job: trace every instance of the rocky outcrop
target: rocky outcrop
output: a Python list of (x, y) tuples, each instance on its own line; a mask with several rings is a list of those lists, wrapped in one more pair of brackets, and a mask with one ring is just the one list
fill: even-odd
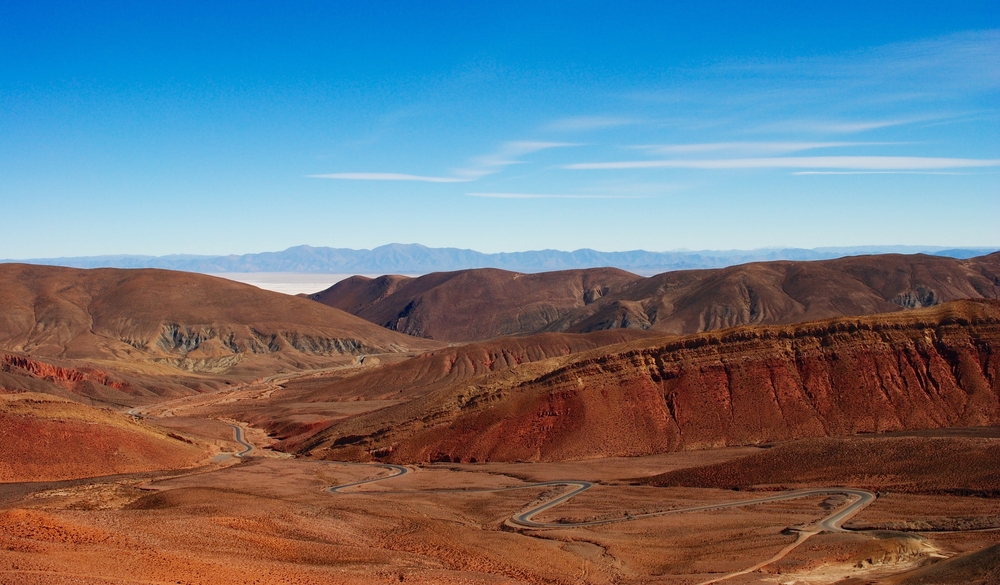
[(215, 358), (244, 353), (265, 354), (283, 351), (291, 348), (308, 355), (329, 356), (349, 354), (378, 353), (385, 350), (352, 338), (331, 337), (294, 331), (281, 331), (273, 333), (265, 333), (252, 328), (238, 328), (224, 327), (218, 329), (210, 326), (194, 327), (166, 323), (154, 344), (157, 348), (166, 352), (186, 355), (203, 348), (206, 342), (215, 341), (212, 352)]
[(621, 326), (648, 328), (674, 334), (689, 334), (741, 326), (786, 324), (844, 316), (856, 316), (921, 308), (961, 299), (1000, 299), (1000, 253), (967, 260), (921, 255), (884, 255), (851, 257), (832, 260), (808, 262), (781, 261), (740, 265), (723, 269), (668, 272), (639, 281), (620, 292), (573, 311), (546, 326), (546, 330), (582, 332)]
[(394, 363), (380, 364), (377, 357), (367, 357), (359, 360), (360, 371), (337, 371), (290, 380), (282, 384), (282, 393), (274, 395), (266, 408), (231, 414), (267, 429), (281, 441), (281, 448), (293, 451), (330, 425), (330, 420), (302, 422), (301, 404), (313, 402), (406, 401), (418, 399), (436, 391), (491, 373), (495, 373), (626, 341), (652, 337), (650, 332), (620, 329), (586, 334), (566, 334), (550, 333), (520, 337), (509, 337), (480, 343), (455, 346), (429, 352)]
[(412, 335), (453, 342), (487, 339), (503, 335), (520, 335), (544, 331), (580, 333), (617, 328), (650, 329), (668, 334), (683, 335), (747, 325), (778, 325), (843, 316), (874, 314), (928, 307), (963, 298), (1000, 299), (1000, 253), (966, 260), (923, 255), (876, 255), (807, 262), (783, 261), (754, 263), (713, 270), (679, 270), (645, 278), (609, 268), (530, 274), (484, 269), (431, 274), (418, 278), (386, 276), (375, 279), (353, 277), (309, 298), (344, 310), (382, 326)]
[(47, 381), (69, 390), (73, 390), (88, 382), (97, 384), (129, 394), (138, 393), (129, 383), (102, 371), (90, 368), (67, 368), (43, 362), (23, 356), (5, 354), (0, 356), (0, 371)]
[(155, 270), (83, 270), (21, 264), (2, 264), (0, 274), (0, 349), (50, 359), (150, 362), (179, 365), (182, 369), (223, 373), (231, 366), (249, 375), (285, 368), (321, 367), (346, 356), (438, 348), (440, 344), (401, 335), (340, 311), (303, 299), (205, 275)]
[(513, 369), (430, 394), (424, 398), (336, 424), (308, 444), (310, 448), (330, 456), (364, 458), (375, 452), (390, 452), (392, 461), (555, 460), (609, 456), (634, 456), (675, 450), (756, 444), (799, 438), (1000, 423), (1000, 302), (966, 301), (911, 312), (811, 323), (788, 327), (741, 328), (671, 340), (631, 342)]

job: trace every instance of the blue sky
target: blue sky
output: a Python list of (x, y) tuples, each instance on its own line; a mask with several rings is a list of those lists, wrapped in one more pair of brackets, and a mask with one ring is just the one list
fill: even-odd
[(144, 2), (140, 3), (0, 2), (0, 259), (102, 254), (241, 253), (281, 249), (298, 244), (366, 248), (392, 242), (471, 248), (487, 252), (539, 249), (663, 250), (911, 244), (957, 246), (1000, 246), (1000, 8), (996, 2), (868, 2), (849, 3), (520, 3)]

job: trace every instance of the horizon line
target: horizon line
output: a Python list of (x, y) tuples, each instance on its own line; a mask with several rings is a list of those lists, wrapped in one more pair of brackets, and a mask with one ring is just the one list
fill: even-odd
[[(981, 251), (991, 250), (1000, 251), (1000, 245), (931, 245), (909, 244), (867, 244), (807, 247), (784, 245), (749, 248), (703, 248), (699, 249), (681, 248), (662, 250), (650, 250), (639, 248), (624, 250), (599, 250), (591, 248), (579, 248), (571, 250), (548, 248), (494, 252), (485, 252), (471, 248), (461, 248), (453, 246), (428, 246), (418, 243), (405, 243), (393, 242), (370, 248), (349, 248), (330, 246), (315, 246), (308, 244), (300, 244), (280, 250), (268, 250), (256, 252), (211, 254), (199, 253), (138, 254), (126, 253), (115, 253), (72, 256), (57, 256), (22, 258), (1, 258), (0, 263), (29, 263), (36, 261), (75, 260), (109, 258), (163, 259), (174, 257), (183, 257), (205, 259), (216, 259), (282, 253), (301, 248), (336, 250), (348, 250), (354, 252), (370, 252), (391, 246), (418, 247), (434, 250), (453, 250), (476, 253), (489, 256), (553, 252), (569, 254), (580, 252), (594, 252), (602, 254), (647, 253), (658, 254), (746, 253), (769, 251), (807, 251), (816, 252), (846, 250), (869, 250), (876, 254), (878, 249), (908, 249), (910, 254), (956, 250)], [(883, 252), (887, 253), (907, 253), (905, 252)]]

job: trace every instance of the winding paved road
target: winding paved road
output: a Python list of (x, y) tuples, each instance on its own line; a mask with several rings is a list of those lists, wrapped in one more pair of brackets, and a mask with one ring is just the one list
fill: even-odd
[(840, 525), (874, 500), (875, 496), (871, 492), (847, 488), (821, 488), (800, 490), (759, 498), (699, 506), (695, 506), (609, 519), (575, 523), (553, 522), (537, 522), (532, 520), (533, 516), (559, 505), (593, 486), (590, 482), (547, 482), (523, 487), (538, 487), (548, 485), (559, 485), (578, 486), (574, 490), (510, 518), (513, 524), (529, 528), (557, 528), (597, 526), (659, 516), (742, 507), (815, 496), (832, 495), (844, 495), (850, 498), (857, 498), (818, 523), (824, 530), (834, 532), (845, 531)]
[[(537, 515), (549, 510), (594, 487), (594, 483), (582, 480), (565, 480), (540, 482), (508, 487), (480, 489), (461, 489), (404, 490), (391, 493), (488, 493), (538, 488), (564, 486), (573, 489), (549, 499), (525, 511), (513, 515), (506, 522), (513, 526), (531, 529), (546, 529), (590, 527), (637, 520), (652, 517), (750, 506), (815, 496), (840, 495), (847, 497), (850, 501), (815, 523), (797, 528), (799, 535), (795, 542), (782, 549), (774, 557), (742, 570), (717, 577), (698, 585), (709, 585), (755, 571), (779, 560), (812, 536), (824, 532), (847, 532), (841, 525), (876, 499), (875, 494), (866, 490), (839, 487), (802, 489), (764, 497), (698, 506), (694, 506), (607, 519), (582, 522), (539, 522), (532, 519)], [(341, 493), (345, 490), (406, 475), (411, 471), (407, 467), (391, 464), (375, 464), (348, 462), (328, 462), (333, 464), (385, 469), (391, 474), (325, 488), (329, 493)], [(254, 450), (253, 446), (245, 441), (242, 428), (231, 424), (235, 441), (244, 448), (234, 456), (242, 458)], [(132, 409), (127, 413), (141, 418), (145, 416)]]
[(243, 450), (235, 454), (236, 457), (242, 457), (254, 450), (253, 446), (245, 441), (243, 437), (243, 429), (236, 425), (229, 425), (233, 428), (235, 441), (244, 447)]
[(332, 493), (336, 493), (345, 489), (398, 477), (409, 473), (409, 469), (403, 466), (388, 464), (373, 464), (342, 462), (333, 462), (340, 465), (362, 466), (369, 467), (377, 467), (387, 469), (396, 472), (391, 475), (378, 477), (359, 481), (347, 484), (329, 487), (326, 491)]
[[(501, 488), (479, 489), (451, 489), (395, 491), (391, 493), (440, 493), (444, 492), (485, 493), (545, 487), (567, 486), (573, 489), (563, 494), (549, 499), (523, 512), (513, 515), (506, 523), (519, 527), (533, 529), (543, 529), (589, 527), (636, 520), (651, 517), (749, 506), (815, 496), (842, 495), (850, 499), (847, 503), (813, 524), (795, 528), (800, 533), (796, 540), (782, 549), (772, 557), (742, 570), (718, 576), (698, 585), (710, 585), (756, 571), (781, 559), (811, 537), (822, 532), (846, 532), (842, 524), (876, 499), (874, 494), (866, 490), (850, 488), (816, 488), (797, 490), (765, 497), (699, 506), (695, 506), (588, 522), (535, 522), (532, 517), (551, 509), (592, 488), (595, 483), (579, 480), (542, 482)], [(330, 493), (338, 493), (346, 489), (389, 479), (407, 474), (410, 470), (400, 465), (331, 462), (336, 464), (376, 467), (391, 470), (393, 474), (326, 488)]]
[[(764, 497), (699, 506), (695, 506), (608, 519), (583, 522), (536, 522), (532, 517), (551, 509), (592, 488), (594, 483), (581, 480), (567, 480), (541, 482), (501, 488), (471, 489), (410, 490), (395, 493), (488, 493), (547, 487), (566, 486), (574, 489), (511, 517), (509, 523), (525, 528), (540, 529), (565, 528), (597, 526), (659, 516), (749, 506), (814, 496), (841, 495), (848, 497), (851, 501), (816, 523), (816, 527), (823, 531), (845, 532), (841, 525), (874, 500), (876, 495), (866, 490), (847, 488), (813, 488), (793, 491)], [(376, 467), (392, 470), (394, 474), (327, 488), (330, 493), (338, 493), (345, 489), (398, 477), (406, 474), (410, 470), (400, 465), (330, 462), (335, 464)]]

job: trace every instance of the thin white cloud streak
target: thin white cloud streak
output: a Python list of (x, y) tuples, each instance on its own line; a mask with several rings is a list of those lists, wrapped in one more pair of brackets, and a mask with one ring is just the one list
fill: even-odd
[(440, 183), (453, 183), (468, 182), (472, 180), (468, 178), (448, 177), (429, 176), (395, 173), (334, 173), (332, 174), (326, 174), (306, 175), (310, 178), (346, 180), (377, 181), (410, 181)]
[(322, 174), (306, 175), (310, 178), (370, 181), (406, 181), (440, 183), (458, 183), (471, 182), (491, 174), (498, 172), (506, 166), (523, 163), (515, 157), (553, 148), (576, 146), (576, 143), (532, 141), (512, 141), (504, 143), (495, 153), (472, 159), (472, 166), (452, 170), (452, 176), (430, 176), (399, 173), (377, 173), (357, 172)]
[(892, 174), (936, 175), (946, 175), (950, 176), (963, 175), (967, 175), (970, 173), (938, 171), (797, 171), (790, 174), (797, 176), (816, 175), (869, 175)]
[[(756, 131), (845, 134), (866, 132), (939, 119), (943, 110), (981, 107), (982, 98), (1000, 90), (1000, 29), (964, 32), (928, 39), (886, 45), (828, 55), (775, 60), (736, 60), (688, 69), (673, 69), (668, 83), (656, 90), (651, 88), (625, 96), (641, 102), (671, 104), (673, 108), (694, 107), (703, 116), (728, 111), (741, 118), (746, 130), (754, 131), (752, 120), (766, 120)], [(796, 119), (780, 121), (791, 113)], [(698, 122), (700, 116), (688, 116)]]
[(518, 157), (550, 149), (577, 146), (577, 143), (536, 141), (510, 141), (502, 144), (500, 148), (493, 153), (473, 158), (469, 167), (454, 169), (453, 174), (465, 180), (474, 180), (500, 171), (507, 166), (524, 163)]
[(552, 148), (579, 146), (579, 143), (569, 142), (532, 141), (513, 141), (505, 143), (505, 147), (511, 151), (519, 154), (535, 152), (541, 150)]
[(646, 196), (624, 195), (590, 195), (568, 194), (546, 194), (524, 193), (495, 193), (471, 192), (465, 194), (468, 196), (486, 198), (515, 199), (636, 199), (649, 198)]
[(860, 133), (880, 129), (927, 122), (946, 120), (954, 116), (943, 114), (935, 114), (908, 118), (881, 120), (838, 121), (824, 120), (790, 120), (773, 123), (758, 127), (755, 131), (772, 132), (803, 132), (814, 133), (847, 134)]
[(970, 92), (994, 91), (1000, 87), (1000, 60), (995, 59), (1000, 49), (1000, 29), (961, 32), (935, 38), (891, 44), (829, 56), (809, 57), (780, 61), (764, 61), (721, 64), (714, 68), (717, 73), (729, 73), (760, 75), (767, 78), (782, 77), (794, 84), (804, 82), (818, 89), (839, 89), (851, 91), (874, 90), (881, 97), (925, 99), (949, 95), (966, 95)]
[(694, 154), (703, 153), (734, 152), (752, 154), (769, 154), (793, 152), (817, 149), (862, 146), (898, 145), (898, 142), (789, 142), (729, 142), (707, 143), (651, 145), (639, 145), (632, 147), (653, 153), (666, 155), (677, 154)]
[(878, 156), (830, 156), (828, 157), (781, 157), (725, 159), (676, 160), (637, 161), (582, 163), (566, 165), (561, 168), (573, 170), (607, 170), (675, 168), (718, 170), (762, 169), (771, 168), (861, 170), (923, 170), (988, 167), (1000, 166), (1000, 159), (980, 159)]
[(572, 117), (560, 119), (552, 122), (545, 127), (546, 130), (559, 131), (591, 131), (637, 124), (641, 121), (633, 118), (615, 117), (589, 116), (582, 116), (580, 117)]

